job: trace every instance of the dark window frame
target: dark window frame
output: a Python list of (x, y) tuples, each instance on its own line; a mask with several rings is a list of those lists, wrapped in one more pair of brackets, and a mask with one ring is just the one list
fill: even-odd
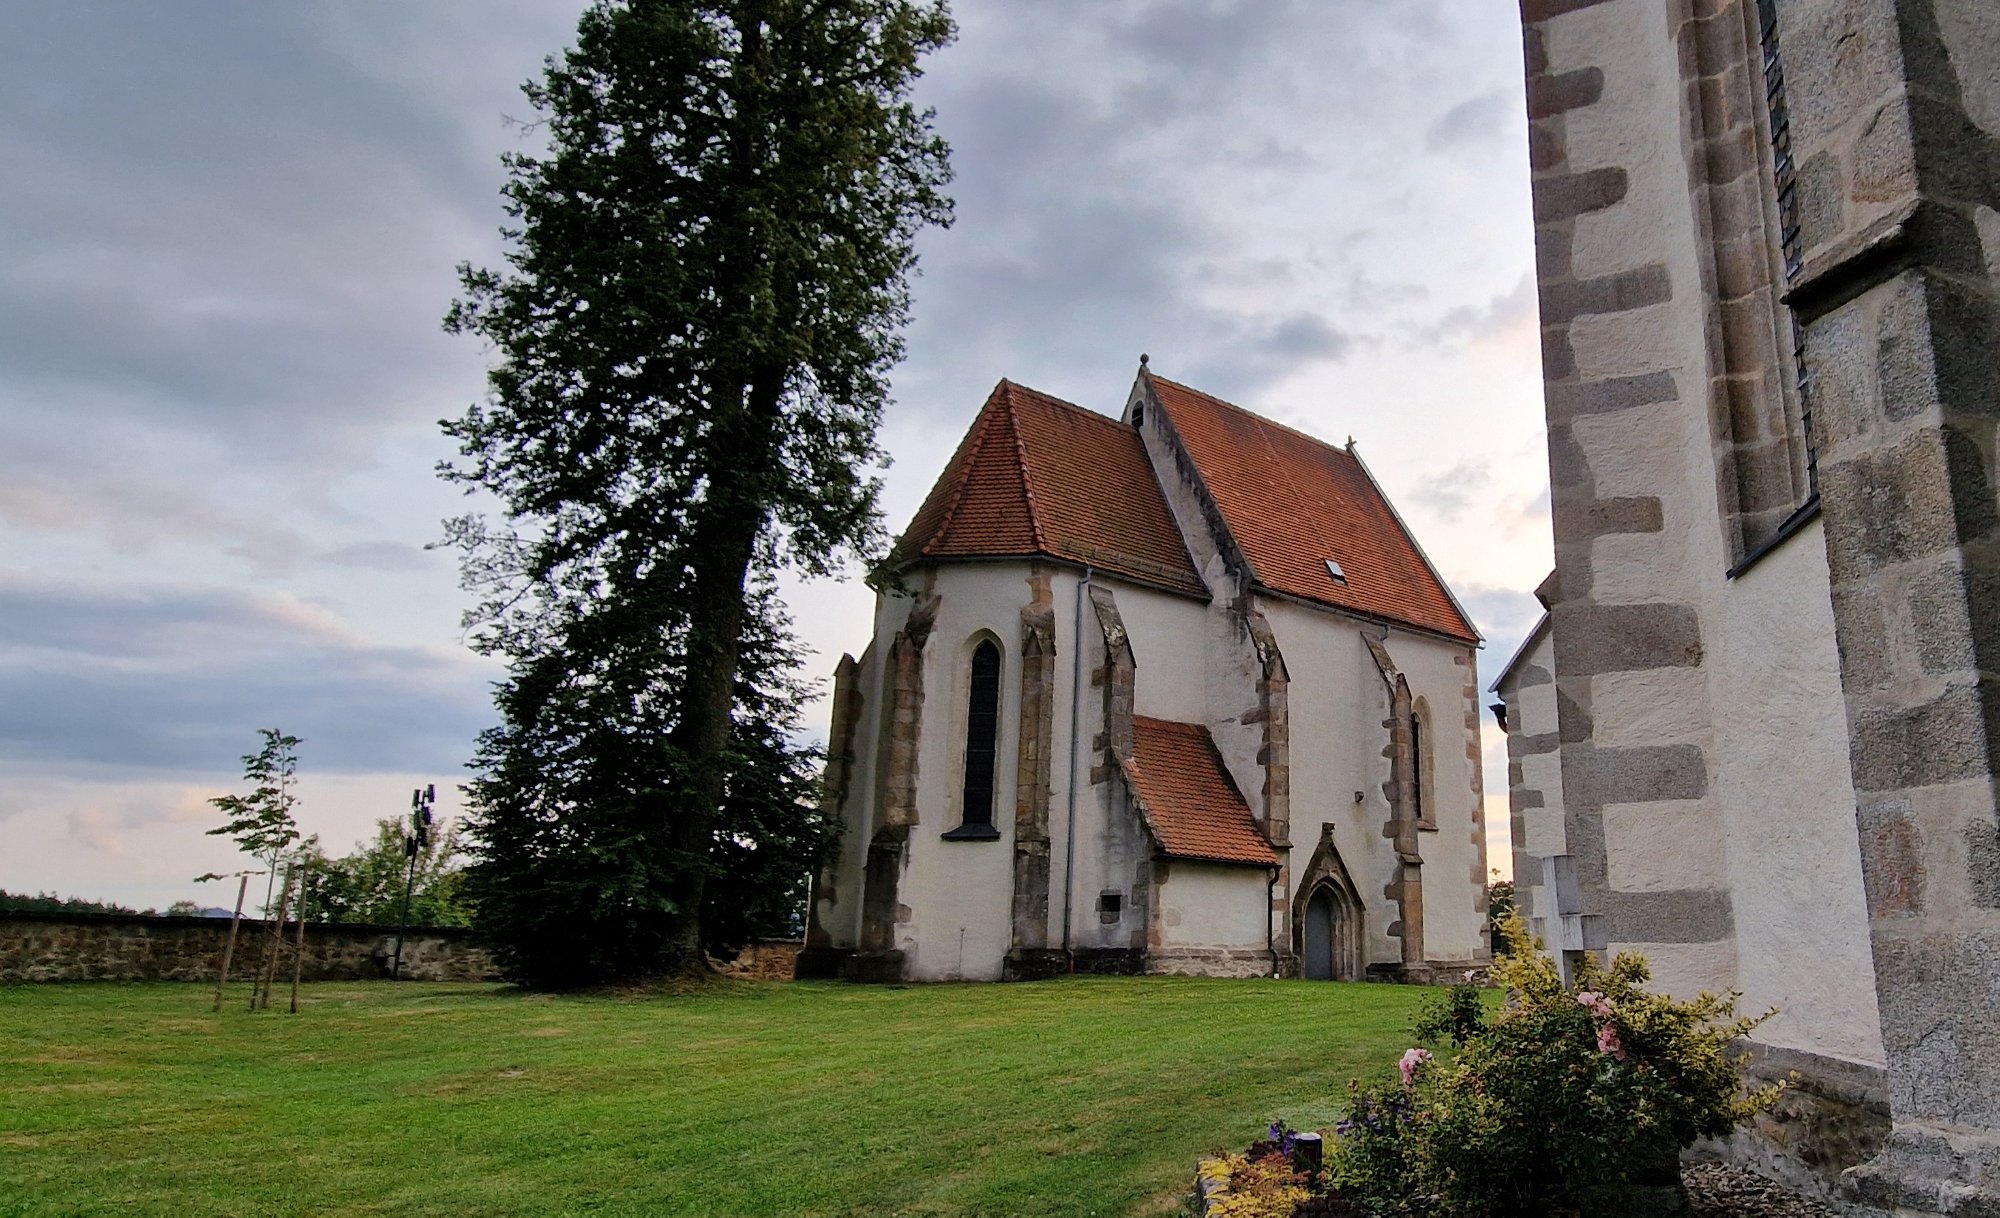
[(960, 825), (942, 835), (947, 841), (997, 841), (1001, 835), (994, 818), (998, 781), (998, 749), (1004, 658), (997, 642), (988, 636), (977, 641), (970, 656), (961, 764)]

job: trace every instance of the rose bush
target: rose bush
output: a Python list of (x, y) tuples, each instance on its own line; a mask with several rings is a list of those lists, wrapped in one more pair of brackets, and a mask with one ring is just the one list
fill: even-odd
[(1744, 1092), (1730, 1045), (1776, 1012), (1749, 1018), (1736, 1015), (1737, 994), (1702, 994), (1685, 1001), (1644, 990), (1649, 968), (1641, 956), (1622, 953), (1605, 969), (1584, 957), (1573, 992), (1516, 915), (1501, 927), (1509, 951), (1494, 964), (1491, 977), (1508, 992), (1507, 1008), (1489, 1021), (1471, 984), (1455, 987), (1418, 1026), (1423, 1036), (1460, 1045), (1448, 1060), (1415, 1046), (1398, 1061), (1399, 1082), (1372, 1087), (1353, 1084), (1348, 1109), (1328, 1147), (1328, 1176), (1334, 1191), (1381, 1214), (1420, 1213), (1472, 1218), (1573, 1212), (1587, 1190), (1639, 1180), (1700, 1138), (1721, 1136), (1777, 1100), (1778, 1086)]

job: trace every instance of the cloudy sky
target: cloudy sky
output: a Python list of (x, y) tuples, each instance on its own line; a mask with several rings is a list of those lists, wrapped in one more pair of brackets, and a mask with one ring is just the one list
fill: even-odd
[[(462, 648), (454, 561), (424, 548), (466, 503), (431, 474), (450, 449), (435, 425), (481, 395), (486, 353), (439, 330), (459, 260), (499, 261), (499, 153), (524, 142), (519, 84), (574, 32), (576, 0), (344, 0), (326, 5), (0, 1), (0, 882), (146, 906), (226, 897), (188, 878), (235, 865), (205, 800), (238, 786), (239, 759), (267, 724), (302, 736), (303, 821), (338, 851), (405, 806), (414, 784), (453, 784), (490, 709), (491, 666)], [(931, 60), (922, 93), (954, 149), (958, 223), (924, 238), (909, 354), (885, 429), (888, 523), (900, 529), (994, 381), (1003, 376), (1115, 413), (1144, 350), (1158, 371), (1339, 443), (1351, 436), (1487, 636), (1484, 681), (1503, 664), (1538, 612), (1529, 593), (1551, 561), (1515, 6), (1484, 1), (959, 0), (960, 41)], [(866, 642), (870, 595), (853, 581), (792, 589), (801, 627), (823, 667)], [(1504, 809), (1504, 749), (1488, 723), (1489, 804)]]

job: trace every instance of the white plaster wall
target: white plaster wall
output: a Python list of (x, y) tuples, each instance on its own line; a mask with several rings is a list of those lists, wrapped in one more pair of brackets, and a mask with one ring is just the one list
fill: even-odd
[(1160, 922), (1164, 947), (1263, 948), (1267, 941), (1266, 902), (1269, 872), (1261, 868), (1212, 864), (1174, 860), (1167, 865), (1167, 878), (1160, 888)]
[(1475, 681), (1467, 646), (1392, 628), (1384, 645), (1409, 683), (1413, 699), (1421, 697), (1430, 710), (1431, 762), (1426, 815), (1438, 829), (1419, 831), (1419, 847), (1423, 860), (1424, 947), (1427, 960), (1467, 960), (1483, 954), (1488, 944), (1480, 898), (1488, 876), (1484, 853), (1485, 827), (1483, 800), (1478, 793), (1478, 733), (1484, 727), (1467, 729), (1466, 685)]
[[(939, 599), (936, 621), (925, 649), (923, 722), (918, 747), (917, 824), (912, 831), (898, 898), (909, 914), (896, 933), (910, 976), (924, 980), (998, 980), (1011, 942), (1012, 869), (1021, 668), (1019, 611), (1031, 599), (1028, 562), (943, 565), (936, 570), (934, 589)], [(999, 644), (1003, 656), (993, 815), (1000, 837), (994, 841), (950, 842), (940, 836), (961, 824), (963, 760), (970, 657), (975, 640), (990, 633)]]
[(1883, 1065), (1848, 755), (1848, 742), (1821, 527), (1816, 523), (1723, 588), (1707, 611), (1714, 622), (1708, 671), (1719, 726), (1713, 752), (1719, 803), (1725, 813), (1737, 937), (1738, 981), (1747, 1011), (1779, 1007), (1780, 1016), (1757, 1031), (1758, 1040)]
[(1289, 672), (1292, 873), (1294, 881), (1307, 864), (1325, 825), (1333, 825), (1334, 843), (1355, 884), (1365, 909), (1364, 950), (1368, 963), (1400, 961), (1400, 941), (1385, 933), (1398, 916), (1395, 904), (1383, 891), (1393, 877), (1393, 843), (1381, 833), (1391, 813), (1382, 789), (1390, 770), (1382, 752), (1388, 743), (1389, 704), (1383, 680), (1359, 633), (1375, 628), (1343, 615), (1265, 596), (1257, 600), (1279, 644)]
[(1120, 582), (1114, 577), (1099, 577), (1113, 591), (1133, 649), (1136, 670), (1135, 711), (1138, 715), (1178, 722), (1199, 723), (1207, 719), (1206, 668), (1200, 653), (1214, 610), (1201, 601)]

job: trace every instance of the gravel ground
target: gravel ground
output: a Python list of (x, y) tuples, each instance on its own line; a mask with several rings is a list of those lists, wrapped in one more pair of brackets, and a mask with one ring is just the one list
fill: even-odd
[(1690, 1200), (1690, 1212), (1693, 1218), (1837, 1218), (1836, 1212), (1817, 1202), (1807, 1199), (1756, 1173), (1737, 1167), (1715, 1163), (1697, 1163), (1682, 1166), (1682, 1180)]

